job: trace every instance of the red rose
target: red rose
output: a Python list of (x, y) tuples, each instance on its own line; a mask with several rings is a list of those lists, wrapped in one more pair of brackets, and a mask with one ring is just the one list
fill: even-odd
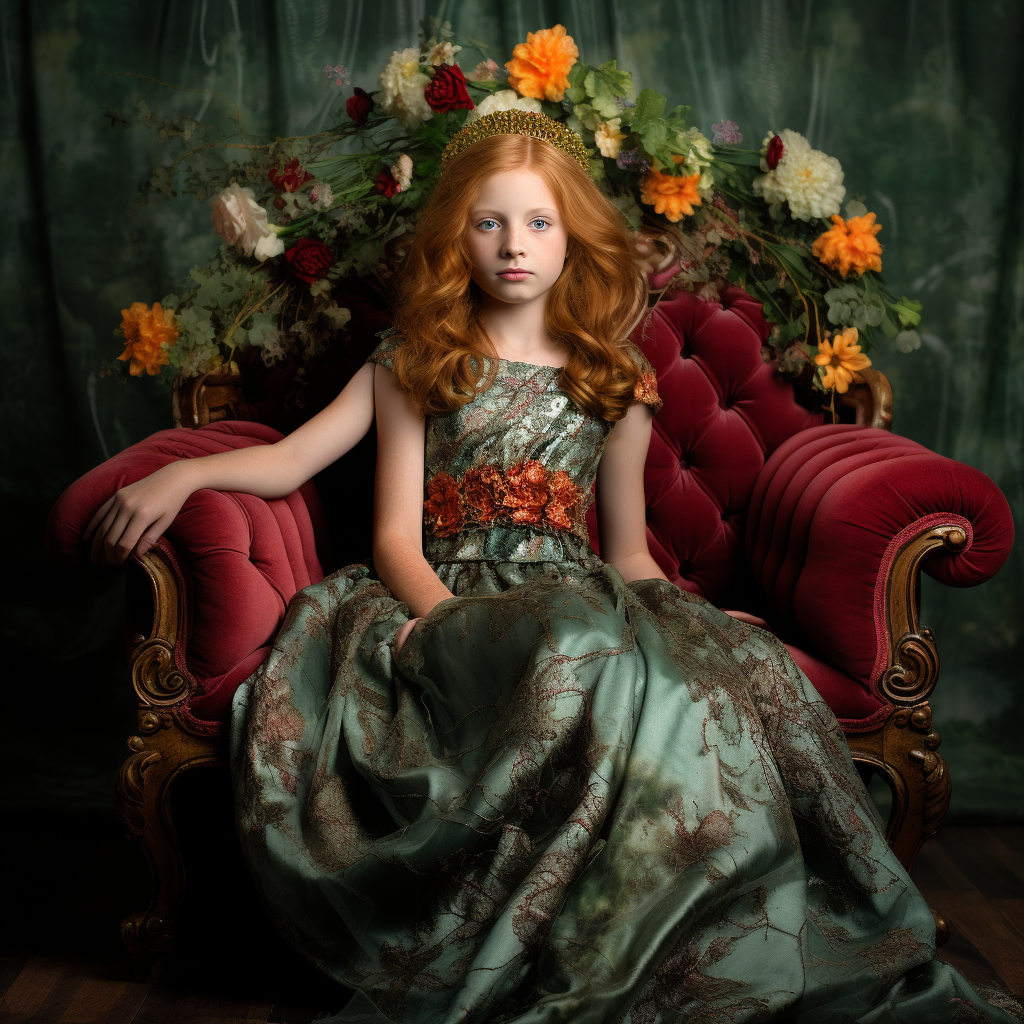
[(301, 238), (294, 247), (285, 252), (285, 258), (291, 265), (293, 275), (311, 285), (315, 280), (325, 277), (333, 261), (333, 254), (330, 248), (322, 242), (307, 238)]
[(353, 94), (346, 102), (346, 110), (350, 118), (358, 124), (365, 124), (369, 114), (375, 108), (375, 102), (370, 94), (360, 88), (356, 87)]
[(464, 75), (459, 66), (443, 64), (436, 69), (430, 82), (423, 92), (430, 107), (436, 112), (447, 113), (453, 110), (462, 109), (471, 110), (475, 105), (469, 96)]
[(578, 511), (583, 501), (583, 495), (566, 472), (560, 470), (551, 476), (549, 483), (550, 497), (544, 511), (546, 522), (557, 528), (570, 531), (574, 528), (573, 513)]
[(273, 169), (268, 172), (268, 177), (273, 186), (280, 192), (296, 192), (306, 181), (313, 180), (314, 176), (301, 167), (298, 158), (294, 158), (286, 164), (283, 171)]
[(766, 156), (766, 160), (769, 170), (774, 170), (784, 155), (785, 151), (784, 145), (780, 136), (774, 135), (770, 140), (767, 149)]
[(378, 174), (374, 180), (374, 186), (378, 192), (389, 198), (400, 191), (398, 183), (390, 171), (391, 170), (384, 170)]

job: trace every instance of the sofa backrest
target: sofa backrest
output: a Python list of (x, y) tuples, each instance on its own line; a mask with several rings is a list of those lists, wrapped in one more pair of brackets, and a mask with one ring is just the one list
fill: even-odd
[(645, 469), (649, 545), (651, 553), (671, 581), (718, 604), (731, 598), (741, 603), (748, 588), (744, 549), (745, 518), (755, 479), (774, 449), (796, 432), (821, 423), (823, 415), (810, 412), (796, 401), (793, 389), (761, 355), (769, 331), (760, 305), (738, 286), (724, 290), (721, 303), (707, 302), (686, 291), (659, 302), (631, 335), (653, 365), (664, 406), (657, 415)]

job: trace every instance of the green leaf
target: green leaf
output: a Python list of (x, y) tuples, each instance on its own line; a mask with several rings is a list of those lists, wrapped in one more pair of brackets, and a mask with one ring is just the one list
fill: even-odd
[(637, 98), (633, 121), (634, 130), (642, 131), (645, 124), (654, 119), (661, 118), (665, 108), (666, 102), (665, 97), (646, 87), (640, 93)]

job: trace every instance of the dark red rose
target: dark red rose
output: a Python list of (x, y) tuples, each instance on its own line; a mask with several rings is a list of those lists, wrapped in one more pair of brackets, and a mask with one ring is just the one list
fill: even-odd
[(475, 106), (468, 93), (465, 78), (461, 68), (456, 65), (441, 64), (436, 70), (430, 82), (423, 92), (430, 107), (436, 112), (447, 113), (453, 110), (463, 109), (470, 110)]
[(374, 186), (378, 192), (389, 198), (400, 191), (398, 183), (390, 171), (391, 170), (384, 170), (378, 174), (374, 180)]
[(463, 524), (463, 518), (458, 483), (449, 475), (442, 472), (434, 476), (427, 484), (427, 497), (424, 503), (424, 523), (430, 532), (439, 537), (447, 537), (459, 532)]
[(346, 109), (349, 117), (358, 124), (364, 124), (369, 114), (374, 108), (376, 104), (371, 95), (360, 88), (356, 87), (353, 94), (346, 102)]
[(294, 247), (285, 252), (285, 258), (291, 265), (293, 275), (311, 285), (315, 280), (325, 277), (333, 261), (333, 255), (330, 248), (318, 240), (303, 238), (298, 241)]
[(282, 172), (274, 168), (268, 172), (268, 177), (273, 186), (280, 192), (296, 192), (305, 182), (313, 180), (314, 176), (301, 167), (298, 158), (294, 158), (286, 164)]
[(774, 135), (770, 140), (767, 149), (766, 160), (769, 170), (774, 170), (785, 154), (785, 148), (780, 136)]
[(539, 460), (530, 460), (512, 467), (505, 474), (505, 494), (503, 498), (504, 505), (511, 510), (510, 517), (515, 523), (535, 524), (540, 522), (542, 509), (549, 497), (546, 469)]

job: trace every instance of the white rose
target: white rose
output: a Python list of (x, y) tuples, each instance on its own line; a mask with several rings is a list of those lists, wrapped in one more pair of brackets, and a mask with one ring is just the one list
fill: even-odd
[(404, 191), (411, 185), (413, 171), (413, 163), (411, 158), (406, 154), (401, 154), (395, 164), (390, 167), (392, 175), (397, 183), (399, 192)]
[(419, 69), (420, 55), (418, 48), (408, 47), (401, 51), (395, 51), (382, 72), (379, 81), (385, 96), (379, 105), (384, 112), (394, 117), (407, 127), (413, 127), (418, 123), (433, 117), (433, 112), (425, 98), (424, 92), (431, 79)]
[(784, 145), (784, 154), (775, 169), (757, 177), (753, 183), (755, 190), (760, 191), (768, 204), (787, 202), (793, 217), (802, 220), (828, 217), (839, 212), (845, 193), (841, 164), (837, 159), (812, 148), (805, 138), (795, 131), (786, 129), (779, 133)]
[(528, 97), (521, 97), (512, 89), (498, 90), (484, 98), (468, 115), (465, 123), (468, 124), (485, 115), (500, 111), (515, 109), (527, 111), (542, 112), (542, 106), (539, 100)]
[(216, 233), (227, 243), (235, 246), (243, 255), (251, 256), (258, 242), (269, 234), (267, 212), (255, 201), (252, 189), (243, 188), (235, 182), (215, 196), (211, 213), (211, 222)]

